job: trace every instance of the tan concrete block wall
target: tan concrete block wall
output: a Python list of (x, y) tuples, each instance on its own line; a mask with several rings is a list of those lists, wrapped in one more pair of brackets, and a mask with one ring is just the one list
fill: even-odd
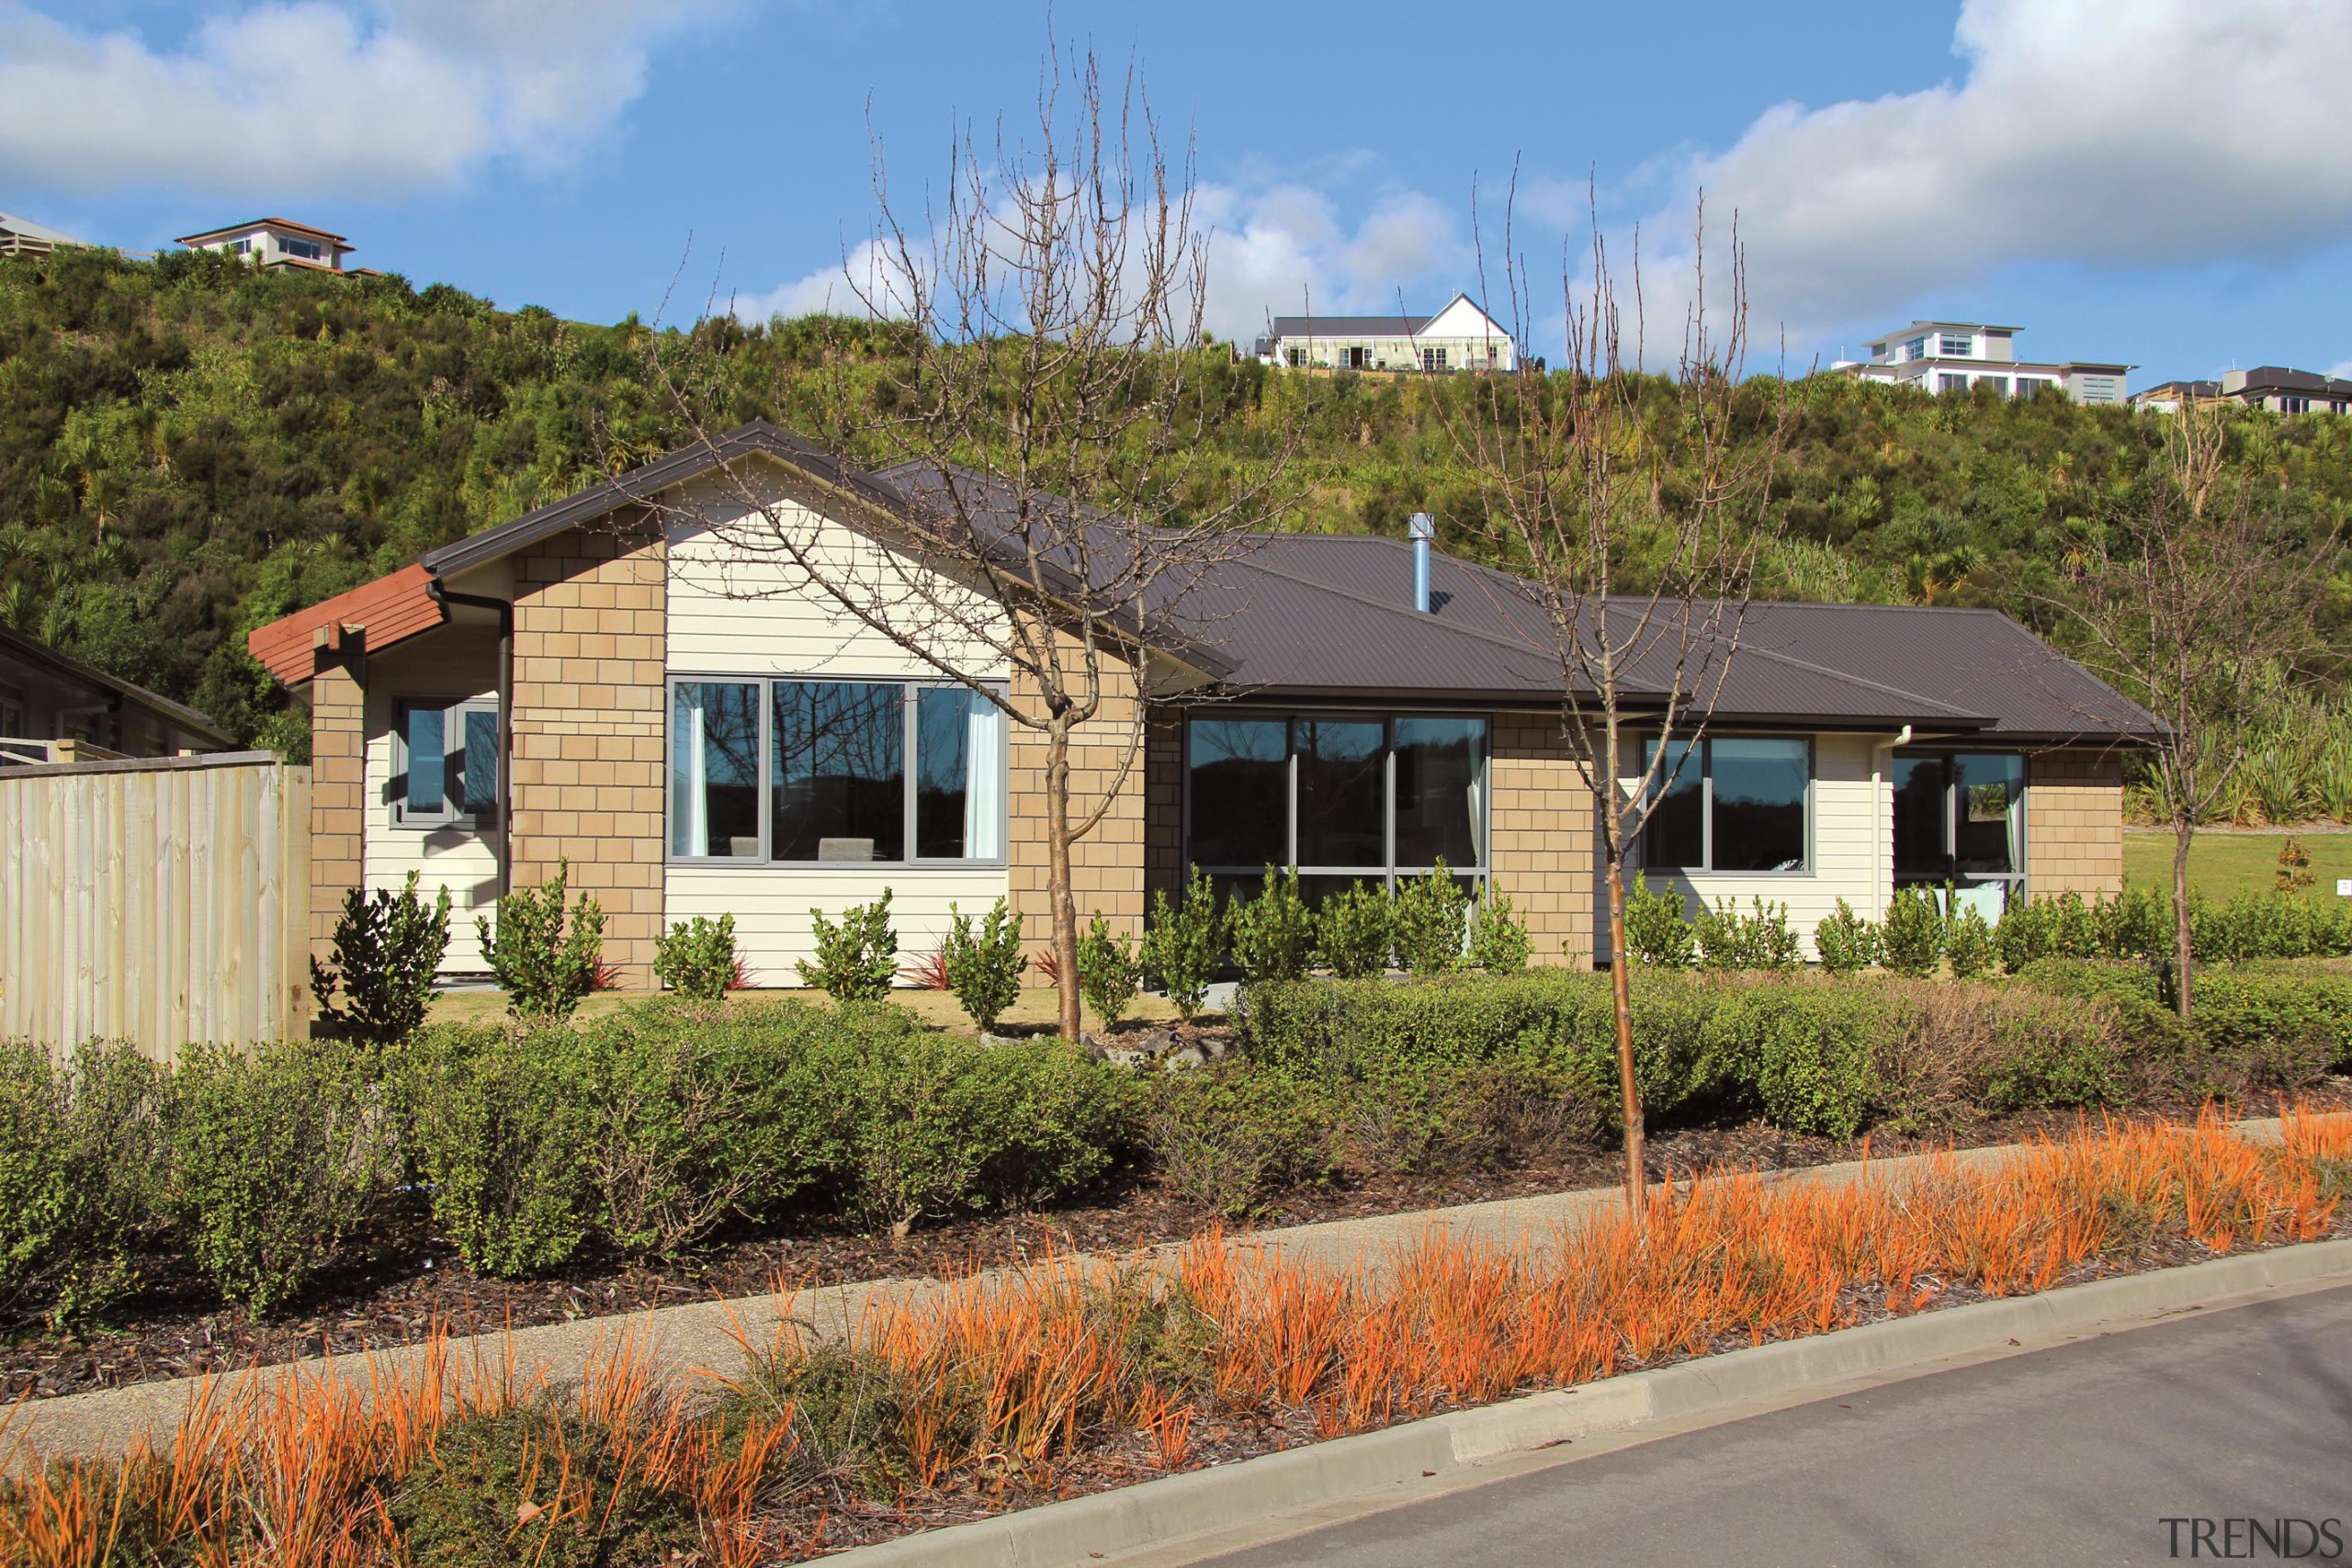
[(1595, 856), (1591, 796), (1556, 716), (1502, 715), (1493, 721), (1490, 761), (1489, 857), (1494, 886), (1510, 898), (1530, 931), (1533, 963), (1589, 968), (1594, 958)]
[(661, 540), (575, 529), (518, 556), (515, 562), (513, 880), (517, 888), (542, 881), (568, 858), (572, 896), (593, 893), (605, 912), (604, 955), (627, 988), (650, 988), (663, 901), (663, 766), (666, 581)]
[[(1104, 818), (1072, 848), (1072, 885), (1081, 931), (1091, 913), (1101, 912), (1114, 928), (1140, 935), (1145, 904), (1145, 838), (1147, 760), (1139, 747), (1121, 776), (1134, 739), (1138, 701), (1132, 677), (1123, 672), (1108, 676), (1102, 708), (1074, 735), (1070, 755), (1070, 816), (1080, 821), (1108, 797)], [(1012, 907), (1023, 919), (1024, 940), (1032, 952), (1049, 946), (1051, 936), (1046, 807), (1046, 741), (1042, 732), (1024, 724), (1012, 724), (1008, 738), (1008, 894)], [(1044, 712), (1035, 680), (1017, 671), (1011, 685), (1011, 701), (1025, 714)], [(1029, 973), (1032, 983), (1043, 983), (1034, 965)]]
[(2122, 885), (2123, 790), (2120, 757), (2111, 753), (2057, 751), (2030, 756), (2029, 761), (2026, 819), (2028, 891), (2037, 897), (2076, 891), (2086, 897), (2119, 894)]
[(312, 761), (311, 764), (309, 931), (311, 953), (322, 963), (330, 957), (334, 933), (347, 889), (363, 886), (366, 798), (365, 694), (347, 660), (357, 661), (356, 646), (346, 657), (322, 653), (310, 689)]

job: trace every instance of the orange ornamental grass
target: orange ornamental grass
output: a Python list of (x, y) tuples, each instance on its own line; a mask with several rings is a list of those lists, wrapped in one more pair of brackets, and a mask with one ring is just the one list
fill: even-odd
[[(1954, 1292), (1996, 1296), (2047, 1288), (2098, 1264), (2168, 1261), (2327, 1235), (2352, 1173), (2352, 1116), (2286, 1111), (2277, 1145), (2251, 1144), (2210, 1112), (2194, 1123), (2086, 1123), (1987, 1166), (1944, 1155), (1842, 1184), (1724, 1173), (1651, 1191), (1638, 1215), (1605, 1211), (1511, 1248), (1463, 1240), (1433, 1228), (1408, 1246), (1343, 1269), (1209, 1234), (1159, 1260), (1057, 1259), (871, 1305), (841, 1344), (807, 1343), (780, 1300), (778, 1337), (722, 1407), (694, 1404), (669, 1391), (642, 1337), (617, 1333), (561, 1400), (502, 1361), (458, 1366), (440, 1328), (405, 1373), (371, 1362), (363, 1379), (330, 1368), (201, 1385), (169, 1451), (44, 1465), (17, 1450), (0, 1491), (0, 1568), (96, 1568), (163, 1560), (221, 1568), (369, 1568), (413, 1559), (415, 1492), (467, 1472), (468, 1431), (509, 1414), (537, 1415), (473, 1540), (496, 1561), (577, 1561), (579, 1542), (623, 1538), (654, 1514), (688, 1518), (682, 1561), (741, 1568), (820, 1551), (810, 1478), (884, 1495), (954, 1484), (1030, 1497), (1066, 1489), (1082, 1465), (1097, 1482), (1185, 1467), (1208, 1434), (1258, 1447), (1351, 1432), (1530, 1390), (1575, 1384), (1649, 1364), (1917, 1312)], [(845, 1427), (797, 1395), (858, 1387), (861, 1457), (805, 1450), (808, 1438)], [(814, 1376), (827, 1357), (865, 1380)]]

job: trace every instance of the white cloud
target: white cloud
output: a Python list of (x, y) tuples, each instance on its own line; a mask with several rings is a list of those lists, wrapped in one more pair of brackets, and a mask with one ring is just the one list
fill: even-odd
[(562, 164), (641, 92), (649, 51), (663, 36), (715, 12), (718, 0), (307, 0), (252, 6), (206, 19), (181, 47), (159, 51), (133, 31), (79, 28), (14, 0), (0, 0), (0, 164), (31, 184), (82, 189), (176, 187), (226, 196), (385, 195), (454, 183), (487, 160), (508, 156), (540, 168)]
[[(1966, 72), (1957, 85), (1811, 109), (1787, 104), (1766, 112), (1727, 150), (1690, 159), (1679, 183), (1706, 192), (1712, 243), (1721, 243), (1736, 209), (1748, 260), (1751, 315), (1761, 336), (1781, 321), (1802, 341), (1838, 326), (1879, 325), (1885, 311), (1931, 304), (1937, 291), (1976, 287), (2008, 264), (2052, 260), (2109, 268), (2294, 258), (2352, 234), (2352, 162), (2324, 152), (2339, 139), (2338, 93), (2352, 70), (2352, 8), (2336, 0), (1967, 0), (1955, 36)], [(1688, 265), (1687, 208), (1663, 217), (1666, 284)], [(2099, 344), (2050, 344), (2057, 352), (2098, 353)]]
[[(1248, 343), (1278, 313), (1435, 310), (1459, 289), (1474, 288), (1464, 216), (1421, 192), (1394, 189), (1365, 198), (1352, 220), (1332, 197), (1299, 184), (1276, 179), (1253, 186), (1205, 183), (1194, 189), (1194, 225), (1211, 240), (1204, 326), (1221, 337)], [(736, 296), (732, 313), (748, 321), (827, 310), (845, 313), (862, 312), (858, 291), (849, 287), (851, 270), (872, 278), (876, 257), (870, 240), (854, 247), (847, 259), (767, 290)]]

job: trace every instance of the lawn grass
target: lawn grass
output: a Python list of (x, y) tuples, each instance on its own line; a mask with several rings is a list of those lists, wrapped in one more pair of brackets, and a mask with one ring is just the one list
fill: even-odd
[[(490, 989), (441, 992), (433, 1000), (429, 1021), (450, 1023), (487, 1023), (505, 1016), (503, 993)], [(973, 1027), (951, 993), (901, 987), (891, 992), (891, 1000), (936, 1026), (967, 1032)], [(1051, 987), (1028, 987), (1001, 1022), (1015, 1025), (1051, 1025), (1057, 1017), (1057, 994)], [(599, 992), (584, 999), (578, 1016), (593, 1019), (646, 998), (643, 992)], [(1163, 995), (1138, 995), (1127, 1018), (1158, 1022), (1174, 1021), (1175, 1010)], [(729, 1000), (795, 999), (831, 1005), (823, 993), (801, 988), (748, 990), (732, 993)], [(1098, 1026), (1091, 1010), (1085, 1017), (1088, 1029)]]
[[(2274, 887), (2279, 851), (2287, 837), (2297, 837), (2310, 854), (2315, 889), (2332, 896), (2336, 879), (2352, 876), (2352, 834), (2267, 831), (2199, 832), (2192, 843), (2189, 866), (2190, 886), (2217, 900)], [(2159, 889), (2169, 888), (2174, 841), (2168, 831), (2127, 830), (2123, 843), (2125, 877), (2128, 884)]]

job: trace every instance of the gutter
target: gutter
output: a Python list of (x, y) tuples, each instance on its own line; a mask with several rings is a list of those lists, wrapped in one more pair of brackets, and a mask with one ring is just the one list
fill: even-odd
[(492, 610), (498, 615), (498, 748), (496, 807), (498, 819), (497, 892), (502, 902), (512, 891), (512, 835), (511, 786), (512, 776), (514, 606), (512, 601), (449, 590), (435, 577), (426, 581), (426, 592), (438, 604)]

